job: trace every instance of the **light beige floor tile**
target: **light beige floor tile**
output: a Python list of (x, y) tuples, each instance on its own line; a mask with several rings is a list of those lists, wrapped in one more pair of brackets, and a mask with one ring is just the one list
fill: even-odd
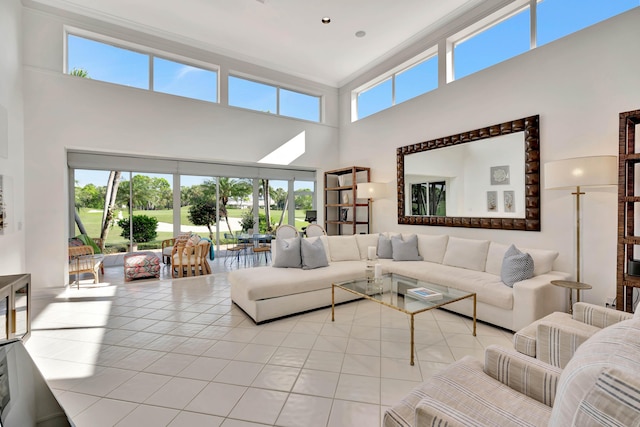
[(214, 379), (230, 361), (226, 359), (222, 359), (206, 357), (198, 357), (192, 362), (176, 375), (180, 377), (210, 381)]
[(145, 368), (144, 371), (147, 372), (160, 374), (174, 376), (180, 372), (196, 360), (196, 356), (174, 353), (168, 353), (163, 356)]
[(113, 399), (124, 400), (133, 402), (142, 403), (163, 386), (172, 378), (168, 376), (141, 372), (123, 383), (108, 394), (107, 397)]
[(238, 402), (229, 415), (231, 418), (240, 419), (252, 422), (268, 424), (274, 424), (288, 396), (288, 393), (270, 390), (250, 388), (245, 393)]
[(380, 406), (366, 403), (354, 402), (334, 399), (327, 427), (363, 426), (380, 426)]
[(296, 381), (292, 391), (296, 393), (332, 398), (334, 397), (340, 375), (335, 372), (320, 371), (309, 369), (302, 369)]
[(269, 364), (275, 365), (279, 365), (295, 367), (300, 367), (304, 366), (310, 351), (306, 349), (299, 349), (284, 347), (278, 347), (269, 361)]
[(72, 419), (74, 423), (77, 427), (111, 427), (124, 418), (136, 408), (137, 404), (123, 401), (108, 399), (101, 399), (92, 405)]
[(157, 391), (148, 398), (145, 403), (152, 405), (160, 406), (177, 409), (183, 409), (197, 395), (205, 388), (208, 382), (190, 379), (178, 378), (173, 378)]
[(176, 417), (179, 411), (174, 409), (165, 408), (156, 406), (140, 405), (131, 412), (119, 422), (116, 425), (116, 427), (137, 427), (145, 425), (150, 426), (161, 426), (166, 425)]
[(229, 362), (214, 379), (217, 382), (244, 386), (248, 386), (252, 383), (263, 368), (263, 364), (249, 362), (237, 361), (234, 360)]
[(341, 374), (336, 390), (335, 398), (339, 399), (362, 402), (380, 405), (380, 388), (381, 382), (380, 378), (347, 374)]
[(344, 358), (344, 353), (322, 351), (316, 350), (312, 350), (310, 353), (304, 366), (306, 369), (310, 369), (326, 371), (337, 372), (341, 371)]
[(226, 417), (236, 405), (248, 388), (229, 384), (224, 384), (212, 382), (207, 384), (195, 398), (194, 397), (184, 410), (190, 411)]
[(185, 411), (181, 411), (172, 421), (167, 427), (220, 427), (225, 418), (215, 416), (191, 412)]
[(254, 388), (261, 388), (288, 392), (291, 390), (300, 372), (299, 368), (271, 365), (265, 365), (261, 372), (258, 375), (251, 385)]
[(333, 399), (329, 399), (316, 396), (310, 396), (295, 394), (290, 394), (277, 420), (276, 425), (284, 427), (323, 427), (327, 425)]

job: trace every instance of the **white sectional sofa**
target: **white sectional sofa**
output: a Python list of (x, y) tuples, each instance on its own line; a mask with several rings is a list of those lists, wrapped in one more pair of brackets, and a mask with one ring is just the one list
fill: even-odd
[[(477, 319), (514, 331), (518, 330), (554, 311), (564, 311), (566, 307), (566, 294), (563, 289), (550, 284), (551, 280), (568, 279), (568, 273), (553, 271), (553, 263), (559, 253), (548, 250), (518, 248), (523, 252), (530, 254), (534, 264), (533, 277), (517, 282), (511, 288), (501, 281), (502, 262), (509, 245), (483, 240), (466, 239), (444, 235), (425, 235), (417, 234), (418, 252), (423, 261), (395, 261), (391, 259), (379, 259), (384, 273), (396, 273), (425, 281), (477, 293)], [(350, 236), (319, 236), (324, 246), (329, 266), (308, 270), (293, 268), (279, 268), (268, 266), (236, 270), (229, 273), (232, 301), (258, 323), (331, 305), (331, 283), (364, 277), (368, 246), (377, 246), (380, 234), (363, 234)], [(446, 306), (448, 310), (471, 316), (473, 312), (473, 300), (464, 300)], [(337, 303), (355, 299), (355, 295), (337, 290), (335, 295)]]

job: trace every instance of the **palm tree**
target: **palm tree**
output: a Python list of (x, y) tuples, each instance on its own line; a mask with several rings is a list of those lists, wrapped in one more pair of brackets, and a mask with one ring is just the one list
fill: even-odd
[[(220, 214), (224, 216), (226, 222), (230, 233), (232, 233), (228, 218), (227, 205), (230, 199), (241, 199), (247, 196), (251, 193), (251, 186), (248, 181), (240, 179), (234, 179), (226, 177), (221, 177), (218, 181), (218, 186), (219, 200), (221, 205)], [(214, 193), (215, 195), (215, 181), (207, 181), (203, 184), (208, 186), (212, 185)]]
[(90, 79), (90, 77), (87, 70), (80, 68), (74, 67), (69, 73), (69, 75)]

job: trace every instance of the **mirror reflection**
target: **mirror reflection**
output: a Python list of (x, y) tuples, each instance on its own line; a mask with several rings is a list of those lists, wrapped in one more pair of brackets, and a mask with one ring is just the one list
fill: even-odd
[(525, 218), (525, 206), (524, 131), (463, 144), (411, 154), (405, 157), (405, 194), (411, 195), (405, 201), (405, 210), (409, 215), (430, 216), (503, 217)]
[(540, 231), (540, 191), (539, 116), (532, 116), (458, 134), (397, 148), (397, 160), (398, 224), (449, 226)]

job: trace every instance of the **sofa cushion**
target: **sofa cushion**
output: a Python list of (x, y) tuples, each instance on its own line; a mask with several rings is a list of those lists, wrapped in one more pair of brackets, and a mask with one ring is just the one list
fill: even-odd
[(357, 241), (354, 235), (349, 236), (327, 236), (330, 255), (330, 259), (332, 262), (339, 261), (353, 261), (360, 260), (360, 253), (358, 247)]
[(491, 241), (489, 246), (485, 268), (485, 272), (500, 276), (501, 274), (502, 265), (506, 251), (509, 249), (509, 245), (504, 244)]
[(553, 264), (555, 260), (559, 254), (557, 251), (549, 250), (537, 249), (521, 248), (522, 251), (530, 254), (533, 259), (534, 263), (534, 276), (545, 274), (553, 270)]
[(377, 254), (378, 258), (383, 259), (392, 259), (392, 244), (390, 238), (383, 234), (380, 234), (378, 239), (377, 246)]
[(355, 236), (357, 241), (361, 259), (367, 259), (368, 253), (368, 247), (376, 247), (378, 242), (379, 235), (377, 234), (359, 234)]
[[(264, 266), (230, 271), (228, 277), (236, 292), (246, 295), (246, 299), (254, 301), (285, 296), (330, 288), (332, 283), (356, 279), (364, 277), (364, 263), (359, 260), (330, 263), (328, 267), (311, 270), (275, 268)], [(336, 292), (346, 292), (337, 289)], [(297, 311), (292, 307), (292, 313)]]
[(441, 264), (443, 260), (447, 246), (449, 235), (428, 235), (418, 234), (418, 253), (426, 261), (437, 263)]
[(443, 264), (456, 267), (479, 271), (484, 271), (486, 262), (487, 254), (489, 246), (489, 241), (485, 240), (478, 240), (453, 237), (449, 237), (446, 250), (443, 261)]
[[(583, 419), (583, 410), (588, 406), (592, 407), (591, 413), (602, 412), (603, 408), (596, 404), (593, 393), (595, 389), (603, 387), (603, 372), (608, 372), (612, 378), (606, 379), (607, 386), (600, 390), (608, 395), (607, 399), (618, 400), (621, 394), (610, 385), (617, 382), (621, 388), (636, 387), (640, 384), (640, 353), (637, 346), (640, 341), (640, 319), (630, 319), (602, 329), (581, 345), (562, 372), (550, 421), (549, 426), (564, 426), (579, 425), (574, 423), (577, 418)], [(606, 409), (607, 416), (612, 423), (607, 425), (638, 425), (636, 420), (636, 424), (626, 424), (619, 419), (619, 423), (612, 422), (619, 416), (623, 416), (630, 411), (638, 414), (637, 405), (634, 410), (620, 402), (615, 404), (616, 413), (610, 413)], [(633, 394), (638, 395), (637, 391)]]
[(528, 254), (522, 252), (515, 247), (515, 245), (511, 245), (505, 254), (501, 269), (501, 278), (502, 282), (509, 287), (513, 287), (514, 283), (533, 277), (534, 265), (532, 257)]
[(277, 256), (273, 261), (272, 266), (278, 268), (302, 268), (301, 252), (300, 248), (301, 244), (300, 237), (293, 237), (295, 238), (284, 239), (280, 238), (275, 240), (277, 249)]
[(302, 268), (306, 270), (329, 266), (324, 246), (322, 242), (319, 238), (312, 238), (301, 239), (301, 250)]
[(395, 236), (391, 238), (392, 248), (392, 256), (394, 261), (422, 261), (423, 259), (418, 253), (418, 243), (417, 236), (415, 234), (404, 237), (400, 236)]
[(389, 272), (396, 273), (421, 280), (428, 283), (434, 283), (477, 294), (477, 301), (507, 310), (513, 310), (514, 301), (512, 288), (506, 287), (496, 275), (434, 263), (426, 263), (422, 261), (409, 261), (400, 263), (396, 262), (385, 264)]

